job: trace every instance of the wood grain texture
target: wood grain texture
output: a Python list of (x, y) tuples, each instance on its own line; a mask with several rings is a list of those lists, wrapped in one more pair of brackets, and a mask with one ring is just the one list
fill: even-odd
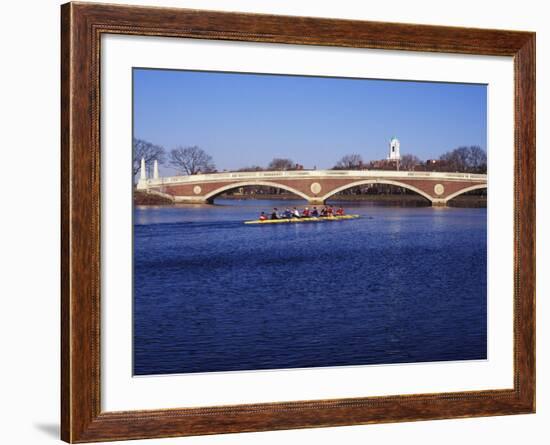
[[(61, 272), (61, 436), (67, 443), (238, 432), (464, 417), (533, 413), (535, 407), (535, 33), (312, 18), (94, 4), (68, 3), (61, 7), (61, 121), (62, 170), (61, 189), (62, 215)], [(504, 390), (325, 400), (187, 409), (120, 412), (101, 412), (100, 393), (100, 157), (100, 38), (103, 33), (331, 46), (490, 55), (513, 56), (515, 68), (515, 154), (514, 348), (514, 389)]]

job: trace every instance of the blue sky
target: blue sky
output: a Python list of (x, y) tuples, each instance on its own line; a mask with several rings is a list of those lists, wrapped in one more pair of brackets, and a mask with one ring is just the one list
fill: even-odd
[(401, 140), (401, 154), (413, 154), (424, 160), (439, 157), (442, 153), (463, 145), (477, 145), (487, 149), (486, 85), (315, 77), (144, 69), (134, 69), (134, 136), (164, 146), (168, 151), (177, 146), (198, 145), (212, 156), (219, 171), (253, 165), (266, 166), (273, 157), (290, 158), (308, 168), (330, 168), (345, 154), (360, 153), (365, 161), (386, 158), (390, 137), (395, 136)]

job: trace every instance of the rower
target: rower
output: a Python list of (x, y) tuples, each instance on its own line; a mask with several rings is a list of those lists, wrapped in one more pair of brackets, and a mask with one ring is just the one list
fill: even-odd
[(342, 216), (344, 215), (344, 211), (343, 207), (340, 206), (336, 211), (336, 216)]
[(263, 221), (267, 220), (267, 215), (266, 217), (265, 212), (262, 211), (259, 217), (260, 222), (261, 221)]
[(271, 219), (274, 220), (275, 220), (279, 219), (278, 210), (277, 208), (274, 208), (271, 214)]

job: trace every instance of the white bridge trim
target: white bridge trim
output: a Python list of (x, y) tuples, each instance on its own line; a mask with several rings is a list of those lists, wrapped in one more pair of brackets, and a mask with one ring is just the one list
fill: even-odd
[(143, 189), (164, 185), (187, 184), (236, 180), (243, 182), (253, 180), (305, 179), (347, 178), (351, 177), (360, 178), (386, 178), (391, 180), (408, 179), (423, 179), (447, 181), (472, 181), (487, 182), (487, 175), (481, 174), (450, 172), (427, 172), (405, 171), (367, 170), (295, 170), (291, 171), (269, 171), (247, 172), (230, 172), (174, 176), (155, 178), (141, 179), (138, 184), (138, 189)]

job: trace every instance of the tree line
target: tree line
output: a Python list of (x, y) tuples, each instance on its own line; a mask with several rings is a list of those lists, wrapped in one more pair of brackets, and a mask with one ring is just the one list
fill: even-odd
[[(378, 169), (395, 170), (396, 168), (407, 171), (424, 171), (428, 170), (435, 171), (478, 173), (487, 173), (487, 156), (485, 151), (478, 146), (463, 146), (442, 154), (437, 160), (423, 161), (415, 155), (409, 154), (402, 155), (397, 166), (396, 161), (382, 160), (365, 162), (360, 154), (357, 153), (345, 155), (331, 168), (334, 170), (359, 170)], [(256, 165), (241, 168), (239, 171), (286, 170), (298, 170), (303, 169), (302, 165), (296, 163), (290, 159), (284, 158), (275, 158), (269, 164), (266, 169)]]
[[(485, 151), (478, 146), (462, 146), (441, 155), (438, 160), (423, 161), (413, 154), (404, 154), (398, 162), (385, 160), (365, 162), (360, 154), (355, 153), (346, 155), (336, 162), (332, 169), (337, 170), (360, 170), (377, 169), (415, 171), (423, 171), (427, 170), (436, 171), (479, 173), (487, 173), (487, 156)], [(133, 138), (133, 175), (137, 175), (140, 169), (141, 159), (145, 159), (149, 176), (153, 161), (157, 160), (159, 164), (166, 164), (187, 175), (217, 172), (216, 167), (212, 157), (208, 153), (198, 146), (179, 146), (167, 152), (163, 147), (141, 139)], [(265, 168), (257, 165), (246, 166), (236, 170), (244, 172), (265, 171), (287, 171), (304, 169), (303, 165), (299, 164), (288, 158), (274, 158)]]
[(349, 154), (342, 157), (332, 168), (336, 170), (357, 170), (380, 169), (393, 170), (398, 169), (408, 171), (425, 171), (427, 170), (453, 172), (482, 173), (487, 173), (487, 156), (485, 151), (479, 146), (462, 146), (443, 154), (436, 160), (423, 161), (415, 155), (409, 154), (402, 155), (400, 161), (389, 160), (371, 161), (365, 162), (360, 154)]

